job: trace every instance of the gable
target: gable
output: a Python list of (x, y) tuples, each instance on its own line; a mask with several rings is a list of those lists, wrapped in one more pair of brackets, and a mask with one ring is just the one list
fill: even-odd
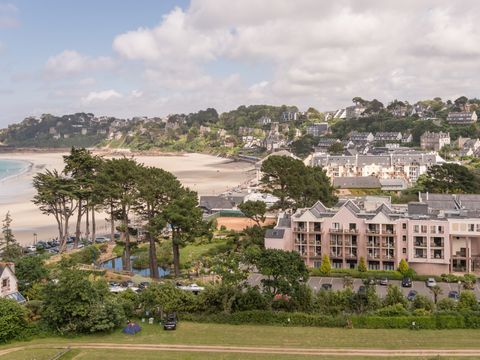
[(371, 220), (366, 221), (366, 223), (379, 223), (383, 224), (388, 223), (388, 224), (396, 222), (394, 221), (393, 221), (386, 215), (382, 212), (378, 212)]

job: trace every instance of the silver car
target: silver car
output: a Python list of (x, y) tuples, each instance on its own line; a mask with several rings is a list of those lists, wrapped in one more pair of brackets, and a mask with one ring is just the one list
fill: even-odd
[(437, 284), (434, 278), (428, 278), (426, 281), (426, 286), (429, 287), (433, 287), (437, 285)]

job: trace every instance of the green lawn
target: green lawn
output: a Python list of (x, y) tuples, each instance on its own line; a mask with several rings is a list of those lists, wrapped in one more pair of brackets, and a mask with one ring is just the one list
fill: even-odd
[(209, 243), (194, 244), (190, 244), (180, 249), (180, 264), (184, 264), (187, 262), (194, 261), (199, 258), (207, 254), (211, 250), (226, 243), (226, 239), (214, 239)]
[(70, 343), (95, 342), (99, 343), (146, 344), (172, 344), (217, 345), (276, 347), (321, 348), (368, 348), (391, 349), (447, 349), (480, 348), (478, 337), (480, 330), (422, 330), (418, 331), (390, 329), (352, 329), (330, 328), (296, 327), (285, 327), (242, 325), (203, 324), (180, 322), (177, 331), (166, 332), (158, 325), (148, 325), (142, 324), (142, 332), (134, 336), (123, 334), (120, 330), (111, 334), (78, 336), (73, 338), (57, 337), (37, 339), (27, 342), (17, 342), (7, 346), (50, 344), (64, 345)]

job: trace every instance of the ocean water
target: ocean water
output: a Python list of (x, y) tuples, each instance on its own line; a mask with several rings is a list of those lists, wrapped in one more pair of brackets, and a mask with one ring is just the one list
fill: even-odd
[(13, 160), (6, 160), (0, 159), (0, 181), (6, 178), (8, 178), (16, 175), (23, 172), (24, 171), (29, 167), (29, 163), (23, 161)]

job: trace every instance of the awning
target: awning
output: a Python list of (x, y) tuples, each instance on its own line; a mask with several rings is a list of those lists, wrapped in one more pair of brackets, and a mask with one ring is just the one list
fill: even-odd
[(25, 303), (26, 301), (26, 300), (20, 292), (15, 292), (10, 294), (9, 294), (4, 297), (7, 299), (9, 299), (17, 301), (19, 303)]

